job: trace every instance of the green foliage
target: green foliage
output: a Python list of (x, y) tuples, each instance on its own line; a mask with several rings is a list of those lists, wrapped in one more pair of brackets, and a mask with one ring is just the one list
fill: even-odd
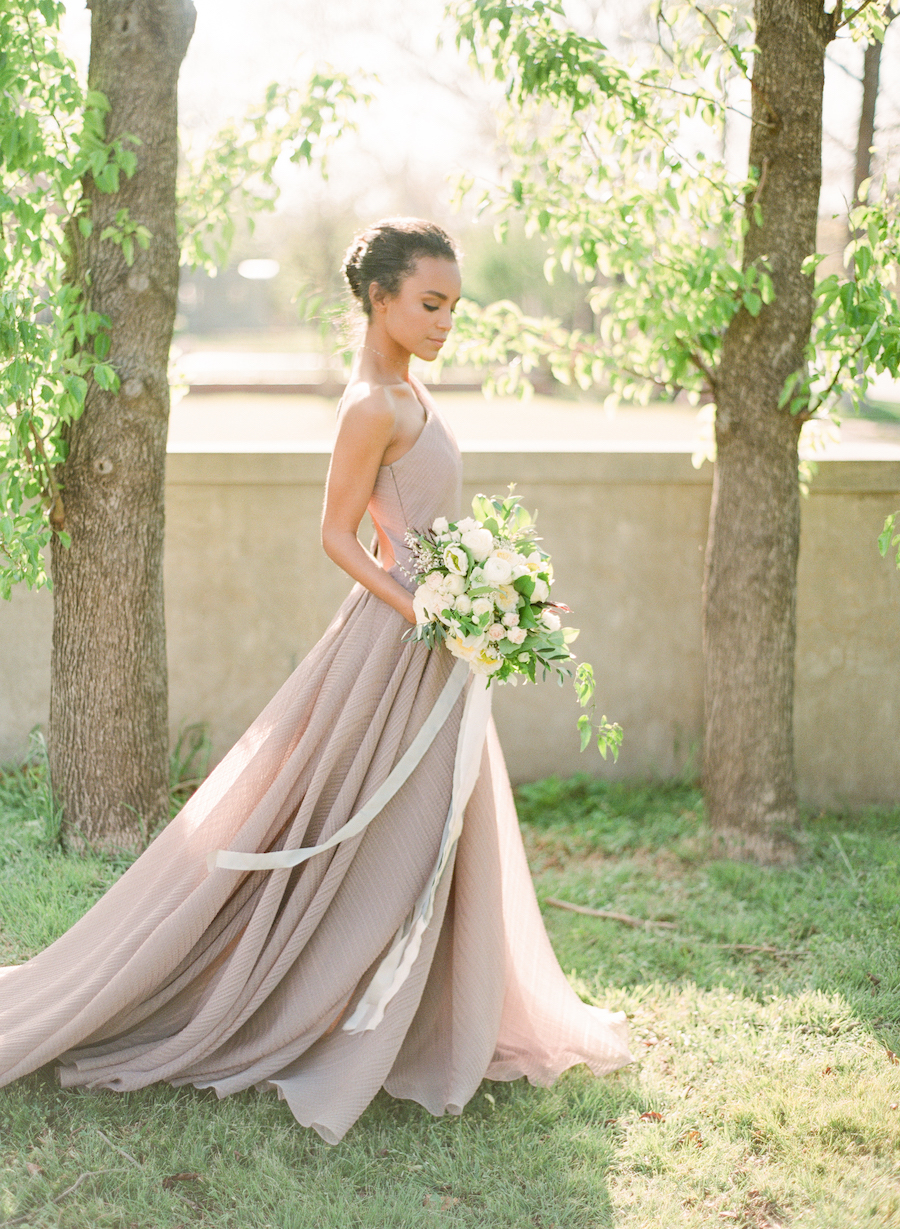
[[(461, 1114), (434, 1119), (419, 1105), (380, 1094), (338, 1148), (297, 1125), (283, 1100), (252, 1092), (219, 1100), (211, 1091), (161, 1084), (127, 1094), (61, 1089), (45, 1070), (0, 1091), (0, 1216), (38, 1226), (97, 1227), (211, 1225), (217, 1228), (418, 1229), (432, 1224), (463, 1229), (706, 1229), (715, 1223), (751, 1227), (792, 1224), (841, 1229), (895, 1225), (900, 1215), (896, 1177), (900, 1092), (900, 981), (897, 974), (897, 814), (808, 819), (805, 858), (797, 867), (763, 869), (709, 857), (699, 793), (686, 785), (629, 785), (582, 777), (523, 786), (517, 799), (539, 899), (557, 898), (676, 925), (636, 927), (545, 906), (545, 921), (569, 980), (583, 999), (627, 1012), (635, 1064), (614, 1076), (596, 1079), (583, 1067), (567, 1072), (550, 1090), (519, 1082), (484, 1082)], [(42, 842), (23, 789), (0, 777), (0, 964), (25, 958), (73, 923), (116, 877), (123, 865), (87, 854), (66, 855)]]
[[(0, 11), (0, 376), (0, 596), (8, 598), (12, 584), (21, 579), (31, 586), (47, 583), (41, 554), (51, 535), (50, 521), (59, 516), (60, 494), (54, 470), (65, 457), (63, 426), (82, 413), (89, 378), (108, 388), (116, 387), (116, 374), (104, 361), (109, 349), (108, 320), (91, 310), (82, 269), (81, 246), (92, 225), (81, 199), (81, 179), (89, 173), (102, 190), (116, 191), (122, 174), (131, 175), (137, 162), (127, 136), (107, 144), (104, 139), (105, 97), (83, 90), (74, 67), (57, 46), (58, 23), (65, 6), (55, 0), (13, 0)], [(136, 233), (124, 213), (118, 221), (124, 238)]]
[(896, 548), (896, 554), (895, 559), (896, 565), (900, 570), (900, 533), (894, 533), (899, 513), (894, 512), (886, 518), (883, 529), (878, 538), (878, 547), (882, 557), (886, 556), (891, 548)]
[[(21, 580), (32, 587), (48, 583), (42, 554), (55, 529), (64, 543), (63, 501), (56, 470), (66, 457), (65, 426), (82, 414), (90, 381), (108, 392), (118, 390), (118, 375), (107, 361), (111, 346), (109, 319), (92, 310), (84, 244), (94, 226), (81, 186), (88, 175), (102, 193), (116, 194), (124, 177), (133, 176), (141, 153), (138, 143), (125, 133), (107, 141), (105, 126), (109, 104), (102, 93), (86, 90), (57, 40), (63, 0), (11, 0), (0, 9), (0, 597), (9, 597), (13, 584)], [(217, 136), (206, 151), (187, 162), (181, 216), (184, 261), (209, 268), (225, 259), (232, 236), (235, 202), (253, 212), (273, 206), (277, 193), (275, 174), (279, 159), (310, 162), (341, 132), (351, 126), (350, 108), (359, 100), (346, 78), (332, 72), (319, 72), (302, 88), (270, 86), (261, 106)], [(153, 241), (149, 231), (120, 208), (99, 239), (120, 249), (127, 265)]]
[(280, 161), (311, 164), (315, 158), (325, 174), (324, 151), (339, 135), (354, 129), (353, 110), (369, 98), (354, 87), (347, 76), (330, 70), (313, 73), (303, 89), (274, 82), (268, 86), (262, 104), (250, 110), (242, 120), (227, 123), (202, 150), (187, 149), (179, 205), (179, 229), (183, 264), (205, 270), (212, 275), (226, 261), (235, 233), (236, 217), (246, 217), (252, 229), (254, 214), (274, 209), (279, 194), (275, 174)]
[[(566, 330), (556, 321), (529, 318), (511, 303), (462, 307), (454, 345), (464, 358), (501, 370), (494, 386), (505, 392), (521, 387), (538, 364), (568, 385), (610, 384), (617, 396), (643, 401), (684, 390), (693, 398), (714, 392), (723, 336), (734, 314), (742, 308), (755, 317), (775, 300), (774, 280), (764, 258), (747, 263), (742, 240), (750, 227), (762, 225), (761, 178), (754, 167), (743, 180), (731, 171), (722, 152), (736, 88), (746, 93), (754, 37), (744, 6), (664, 3), (657, 9), (658, 45), (627, 66), (594, 38), (577, 30), (556, 0), (452, 0), (460, 45), (467, 46), (482, 72), (502, 82), (507, 101), (500, 126), (511, 157), (504, 181), (482, 193), (480, 207), (501, 217), (523, 214), (528, 232), (543, 235), (549, 246), (548, 279), (559, 266), (578, 274), (599, 324), (595, 334)], [(818, 288), (817, 313), (805, 370), (794, 373), (781, 401), (791, 412), (823, 416), (846, 395), (858, 404), (869, 371), (897, 373), (900, 368), (900, 313), (893, 287), (898, 257), (898, 207), (885, 183), (878, 192), (866, 191), (849, 221), (857, 234), (848, 252), (854, 274), (827, 278)], [(874, 2), (849, 23), (853, 37), (879, 36), (887, 5)], [(804, 271), (812, 278), (817, 259), (812, 252)]]

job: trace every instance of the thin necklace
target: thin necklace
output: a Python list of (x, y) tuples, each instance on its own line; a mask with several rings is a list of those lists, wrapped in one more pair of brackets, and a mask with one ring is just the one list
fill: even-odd
[[(387, 363), (392, 364), (394, 361), (383, 354), (375, 348), (363, 343), (360, 348), (368, 351), (382, 358)], [(408, 372), (407, 375), (402, 377), (408, 383)]]

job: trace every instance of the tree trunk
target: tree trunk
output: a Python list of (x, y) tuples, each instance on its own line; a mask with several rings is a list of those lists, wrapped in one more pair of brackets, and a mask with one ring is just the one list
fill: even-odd
[[(704, 786), (710, 822), (726, 852), (764, 862), (792, 857), (797, 811), (793, 758), (793, 708), (796, 582), (799, 535), (798, 440), (802, 417), (777, 408), (786, 377), (803, 368), (812, 315), (812, 278), (801, 273), (802, 260), (816, 250), (816, 228), (821, 175), (822, 102), (825, 48), (833, 35), (833, 18), (822, 11), (822, 0), (756, 0), (757, 47), (753, 75), (753, 120), (749, 160), (760, 179), (748, 202), (744, 266), (761, 265), (771, 272), (776, 298), (755, 317), (742, 307), (727, 329), (717, 384), (716, 459), (704, 598), (706, 728), (704, 754)], [(760, 226), (754, 222), (754, 204), (761, 207)]]
[[(176, 306), (179, 260), (176, 232), (177, 79), (196, 18), (191, 0), (93, 0), (89, 87), (105, 94), (111, 106), (105, 124), (108, 141), (126, 134), (137, 138), (137, 172), (114, 193), (102, 194), (89, 176), (83, 186), (94, 228), (78, 256), (90, 307), (111, 319), (111, 362), (122, 381), (117, 395), (90, 384), (83, 416), (68, 429), (69, 454), (61, 473), (69, 549), (53, 541), (54, 612), (50, 723), (50, 764), (54, 792), (63, 804), (66, 833), (101, 847), (129, 844), (168, 818), (167, 678), (162, 575), (165, 452), (169, 406), (167, 366)], [(121, 247), (100, 235), (122, 209), (153, 235), (146, 251), (137, 246), (129, 267)]]
[(851, 209), (857, 204), (860, 185), (871, 175), (871, 150), (874, 140), (882, 42), (876, 41), (866, 45), (864, 57), (863, 85), (854, 174), (853, 195), (851, 201)]

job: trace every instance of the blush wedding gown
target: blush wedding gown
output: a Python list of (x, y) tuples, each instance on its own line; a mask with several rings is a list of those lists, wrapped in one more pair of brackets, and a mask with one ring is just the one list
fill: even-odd
[[(55, 943), (25, 964), (0, 970), (0, 1084), (58, 1059), (62, 1085), (132, 1091), (158, 1081), (214, 1088), (221, 1097), (253, 1086), (277, 1090), (298, 1120), (332, 1143), (339, 1141), (382, 1086), (394, 1097), (414, 1099), (435, 1115), (460, 1112), (483, 1078), (550, 1084), (562, 1070), (584, 1061), (598, 1076), (630, 1062), (623, 1015), (585, 1005), (569, 986), (548, 943), (526, 863), (507, 774), (492, 722), (477, 750), (474, 779), (457, 845), (446, 845), (464, 697), (460, 694), (411, 773), (361, 832), (295, 866), (262, 870), (209, 869), (216, 850), (287, 851), (327, 842), (373, 798), (436, 709), (456, 663), (447, 651), (402, 640), (408, 625), (399, 613), (356, 584), (315, 647), (178, 815), (90, 911)], [(453, 519), (460, 502), (461, 460), (455, 441), (423, 386), (415, 384), (427, 414), (421, 434), (406, 455), (380, 471), (368, 510), (402, 566), (409, 563), (406, 528), (426, 529), (438, 514)], [(392, 990), (362, 1027), (347, 1029), (384, 970), (430, 880), (432, 898), (401, 972), (393, 966)], [(449, 873), (433, 874), (441, 849)], [(401, 565), (392, 574), (412, 587)]]

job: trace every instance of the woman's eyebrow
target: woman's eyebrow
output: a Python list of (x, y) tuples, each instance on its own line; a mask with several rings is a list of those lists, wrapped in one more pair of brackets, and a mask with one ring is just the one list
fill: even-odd
[(449, 296), (441, 292), (434, 290), (428, 290), (421, 292), (425, 295), (431, 295), (443, 300), (447, 300)]

